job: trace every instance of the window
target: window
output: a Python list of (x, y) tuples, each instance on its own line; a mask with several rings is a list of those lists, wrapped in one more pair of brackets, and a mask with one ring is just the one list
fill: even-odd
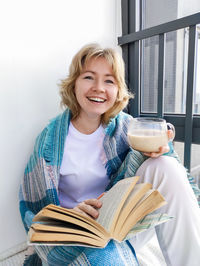
[(175, 146), (179, 153), (186, 167), (192, 171), (199, 167), (199, 177), (200, 175), (200, 169), (197, 154), (200, 154), (200, 137), (200, 76), (195, 74), (200, 72), (200, 28), (198, 24), (200, 24), (200, 5), (198, 0), (185, 1), (177, 0), (122, 0), (122, 23), (123, 35), (119, 39), (119, 44), (122, 45), (123, 53), (126, 65), (128, 86), (135, 95), (135, 99), (130, 104), (128, 112), (134, 116), (156, 116), (163, 117), (168, 121), (175, 125), (176, 131)]

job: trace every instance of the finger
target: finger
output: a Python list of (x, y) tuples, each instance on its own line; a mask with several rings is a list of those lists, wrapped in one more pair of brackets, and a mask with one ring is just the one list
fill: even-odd
[(97, 219), (95, 218), (97, 218), (99, 214), (98, 210), (93, 207), (94, 206), (89, 205), (84, 202), (80, 203), (77, 207), (82, 211), (93, 218)]
[(174, 138), (174, 134), (173, 129), (172, 131), (171, 129), (167, 131), (168, 139), (169, 140), (173, 140)]
[(152, 152), (148, 153), (144, 153), (144, 155), (149, 157), (154, 158), (159, 157), (161, 154), (157, 152)]
[(148, 152), (143, 153), (144, 155), (149, 157), (154, 158), (158, 157), (164, 153), (159, 151), (161, 150), (158, 151), (160, 152), (150, 152), (146, 153)]
[(155, 152), (151, 153), (151, 157), (150, 155), (151, 158), (156, 158), (163, 155), (165, 153), (169, 152), (169, 150), (170, 150), (168, 145), (164, 146), (163, 146), (159, 148), (159, 152)]
[(173, 124), (169, 123), (167, 123), (167, 128), (170, 132), (171, 131), (168, 136), (169, 140), (172, 141), (174, 140), (175, 136), (175, 128)]
[(170, 149), (168, 145), (164, 145), (166, 146), (161, 146), (159, 149), (159, 153), (162, 154), (169, 152)]
[(170, 149), (168, 145), (164, 145), (166, 146), (162, 146), (160, 147), (158, 152), (142, 153), (145, 155), (152, 158), (156, 158), (164, 154), (165, 153), (169, 152)]
[(144, 155), (150, 157), (151, 157), (151, 153), (149, 152), (143, 152)]
[(91, 218), (91, 216), (90, 216), (76, 206), (77, 207), (75, 207), (72, 209), (82, 214), (87, 217)]
[(102, 202), (98, 199), (89, 199), (84, 201), (86, 205), (87, 204), (93, 206), (93, 207), (99, 209), (97, 208), (101, 208), (102, 204)]
[(160, 156), (161, 155), (163, 154), (153, 152), (149, 154), (149, 157), (154, 158), (156, 158)]

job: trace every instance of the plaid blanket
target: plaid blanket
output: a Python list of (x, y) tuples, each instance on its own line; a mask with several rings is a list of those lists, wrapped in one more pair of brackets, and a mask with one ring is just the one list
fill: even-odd
[[(59, 205), (58, 190), (59, 175), (64, 149), (64, 144), (68, 129), (71, 116), (70, 110), (66, 109), (63, 113), (52, 120), (36, 139), (34, 150), (26, 167), (23, 179), (20, 186), (19, 197), (20, 212), (24, 226), (27, 232), (31, 226), (34, 215), (38, 212), (45, 206), (51, 203)], [(106, 248), (102, 249), (89, 248), (77, 246), (78, 247), (56, 246), (36, 246), (34, 249), (30, 246), (24, 265), (42, 265), (40, 260), (35, 252), (35, 250), (41, 259), (44, 265), (135, 265), (139, 265), (133, 249), (128, 240), (122, 243), (118, 243), (114, 241), (110, 241)], [(127, 129), (132, 117), (125, 113), (122, 112), (114, 118), (113, 118), (105, 129), (105, 135), (103, 143), (102, 160), (106, 167), (110, 182), (107, 188), (108, 189), (121, 179), (135, 175), (136, 171), (146, 158), (143, 154), (131, 149), (127, 142)], [(188, 176), (195, 192), (198, 193), (198, 190), (193, 183), (193, 178)], [(171, 149), (168, 155), (177, 157), (171, 145)]]

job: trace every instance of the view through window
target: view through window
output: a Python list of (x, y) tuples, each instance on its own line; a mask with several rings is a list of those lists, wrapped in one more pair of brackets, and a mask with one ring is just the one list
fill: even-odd
[[(183, 29), (166, 33), (165, 38), (165, 60), (164, 83), (164, 114), (180, 114), (184, 115), (186, 112), (186, 102), (188, 54), (189, 32), (189, 28), (185, 28)], [(158, 79), (158, 64), (159, 42), (158, 36), (156, 36), (143, 40), (141, 46), (143, 54), (141, 61), (141, 112), (148, 113), (157, 113)], [(200, 12), (200, 0), (194, 0), (188, 1), (186, 0), (142, 0), (142, 29), (148, 28)], [(198, 116), (200, 116), (200, 36), (200, 25), (197, 25), (197, 39), (196, 70), (194, 91), (193, 108), (193, 113)], [(200, 145), (192, 144), (191, 163), (191, 171), (197, 179), (200, 184), (200, 164), (199, 160), (200, 156)], [(175, 148), (183, 162), (184, 147), (184, 143), (179, 142), (175, 142)]]

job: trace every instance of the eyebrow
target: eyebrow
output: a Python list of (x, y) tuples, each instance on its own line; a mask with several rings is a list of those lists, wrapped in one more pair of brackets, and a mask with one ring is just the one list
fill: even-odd
[[(95, 75), (96, 73), (96, 72), (89, 70), (87, 70), (82, 73), (84, 74), (88, 72), (91, 73)], [(105, 76), (109, 77), (113, 77), (114, 79), (114, 75), (110, 74), (105, 74)]]

